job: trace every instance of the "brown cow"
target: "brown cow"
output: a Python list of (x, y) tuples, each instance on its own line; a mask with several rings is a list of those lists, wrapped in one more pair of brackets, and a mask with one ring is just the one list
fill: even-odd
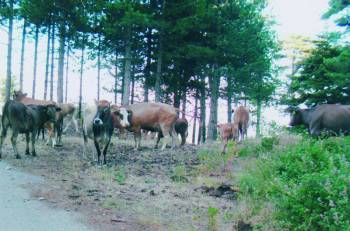
[[(62, 144), (61, 140), (62, 132), (63, 132), (65, 132), (70, 124), (73, 123), (75, 127), (75, 131), (78, 132), (78, 125), (76, 120), (74, 116), (75, 116), (75, 113), (76, 109), (74, 105), (70, 103), (63, 104), (62, 102), (62, 104), (58, 104), (58, 105), (61, 109), (61, 111), (57, 112), (56, 117), (57, 117), (57, 121), (56, 125), (58, 145), (60, 145)], [(62, 131), (63, 127), (63, 122), (65, 118), (69, 119), (69, 121), (65, 129)]]
[[(14, 91), (13, 97), (15, 101), (18, 101), (24, 104), (25, 105), (40, 105), (45, 106), (52, 105), (56, 106), (56, 102), (48, 100), (39, 100), (27, 97), (27, 93), (23, 93), (22, 91)], [(48, 131), (49, 137), (49, 141), (48, 139), (47, 144), (52, 143), (52, 146), (55, 146), (56, 144), (55, 136), (54, 131), (54, 124), (53, 124), (50, 122), (49, 122), (45, 124), (45, 127)]]
[(232, 112), (234, 113), (233, 123), (237, 126), (239, 134), (241, 138), (241, 142), (242, 140), (243, 142), (244, 138), (247, 138), (247, 131), (249, 119), (249, 109), (248, 109), (243, 106), (239, 106), (235, 111), (233, 108)]
[(138, 149), (140, 147), (141, 139), (141, 129), (156, 132), (162, 132), (165, 138), (161, 149), (165, 149), (167, 141), (172, 136), (172, 146), (175, 147), (175, 123), (178, 118), (178, 111), (173, 107), (169, 105), (161, 103), (138, 103), (127, 106), (123, 106), (118, 109), (113, 111), (119, 116), (121, 126), (134, 133), (135, 145), (135, 149)]
[(222, 153), (225, 153), (226, 151), (227, 144), (229, 140), (237, 140), (238, 138), (238, 128), (236, 124), (228, 123), (224, 123), (226, 124), (218, 124), (217, 127), (219, 131), (220, 136), (223, 143), (222, 148)]

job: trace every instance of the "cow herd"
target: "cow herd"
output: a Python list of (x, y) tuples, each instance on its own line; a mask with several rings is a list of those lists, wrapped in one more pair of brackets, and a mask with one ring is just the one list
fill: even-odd
[[(185, 144), (188, 133), (188, 121), (184, 118), (179, 118), (179, 109), (167, 104), (159, 103), (139, 103), (126, 106), (122, 106), (112, 105), (108, 100), (95, 101), (95, 105), (87, 106), (82, 113), (81, 125), (84, 143), (84, 152), (85, 152), (88, 139), (92, 139), (96, 150), (98, 163), (106, 164), (106, 156), (111, 139), (115, 129), (122, 133), (128, 131), (133, 133), (135, 142), (134, 148), (137, 150), (141, 147), (141, 141), (142, 131), (148, 131), (157, 133), (155, 148), (157, 148), (162, 137), (163, 143), (161, 149), (165, 149), (171, 140), (171, 146), (175, 147), (177, 143), (177, 136), (181, 135), (181, 145)], [(32, 99), (20, 91), (15, 91), (13, 95), (13, 99), (6, 102), (3, 108), (1, 122), (2, 126), (0, 140), (0, 158), (1, 156), (3, 143), (9, 128), (13, 129), (11, 141), (16, 157), (20, 158), (17, 148), (17, 138), (18, 134), (25, 134), (26, 138), (26, 154), (30, 155), (29, 146), (31, 140), (32, 148), (32, 155), (36, 156), (35, 145), (35, 141), (40, 131), (47, 130), (49, 138), (47, 143), (55, 146), (62, 145), (61, 137), (71, 123), (77, 132), (79, 127), (76, 118), (77, 110), (73, 104), (58, 104), (53, 101)], [(67, 125), (63, 130), (64, 119)], [(101, 154), (103, 154), (103, 160), (101, 160)]]

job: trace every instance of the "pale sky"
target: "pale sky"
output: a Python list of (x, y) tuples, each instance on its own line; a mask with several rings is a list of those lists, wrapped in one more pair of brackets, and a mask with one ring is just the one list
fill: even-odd
[[(321, 19), (322, 14), (328, 9), (328, 0), (270, 0), (269, 8), (267, 9), (267, 13), (272, 15), (278, 23), (275, 27), (280, 40), (286, 39), (288, 36), (296, 34), (308, 36), (314, 38), (323, 31), (326, 31), (332, 28), (331, 24)], [(84, 70), (84, 88), (83, 97), (85, 102), (93, 101), (96, 97), (96, 89), (97, 85), (96, 76), (96, 69), (93, 62), (90, 61), (86, 63)], [(69, 78), (69, 87), (68, 100), (74, 102), (78, 102), (79, 86), (79, 59), (80, 51), (76, 51), (75, 57), (71, 59), (70, 64), (74, 60), (75, 65), (70, 65)], [(27, 41), (25, 57), (25, 74), (24, 91), (31, 95), (33, 71), (33, 55), (34, 47), (33, 38)], [(36, 98), (43, 98), (43, 91), (44, 85), (46, 36), (40, 38), (39, 44), (37, 92)], [(21, 24), (16, 23), (14, 33), (13, 74), (18, 81), (19, 75), (20, 47), (21, 33)], [(0, 27), (0, 78), (5, 78), (6, 74), (7, 35), (5, 27)], [(283, 115), (273, 108), (269, 108), (264, 112), (264, 116), (267, 121), (275, 120), (282, 124), (286, 124), (289, 118)], [(109, 75), (107, 70), (102, 71), (102, 86), (111, 88), (114, 80)], [(226, 102), (220, 99), (219, 112), (219, 121), (226, 122)], [(102, 97), (112, 101), (113, 95), (102, 90)], [(57, 65), (56, 63), (55, 78), (57, 78)], [(136, 92), (141, 96), (143, 92)], [(56, 91), (53, 96), (56, 98)]]

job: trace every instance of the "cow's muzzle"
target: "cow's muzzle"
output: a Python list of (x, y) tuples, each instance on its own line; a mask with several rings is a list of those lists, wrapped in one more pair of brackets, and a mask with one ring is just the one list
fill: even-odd
[(95, 118), (93, 122), (94, 125), (103, 125), (103, 121), (99, 118)]

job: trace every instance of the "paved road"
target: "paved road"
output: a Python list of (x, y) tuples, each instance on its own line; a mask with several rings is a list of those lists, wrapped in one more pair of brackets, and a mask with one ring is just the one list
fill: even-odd
[(43, 202), (36, 199), (31, 198), (28, 191), (21, 187), (21, 185), (31, 183), (40, 182), (40, 178), (27, 174), (21, 172), (15, 169), (9, 167), (9, 165), (3, 161), (0, 161), (0, 230), (3, 231), (93, 231), (77, 221), (78, 215), (72, 212), (62, 210), (58, 210), (50, 208)]

